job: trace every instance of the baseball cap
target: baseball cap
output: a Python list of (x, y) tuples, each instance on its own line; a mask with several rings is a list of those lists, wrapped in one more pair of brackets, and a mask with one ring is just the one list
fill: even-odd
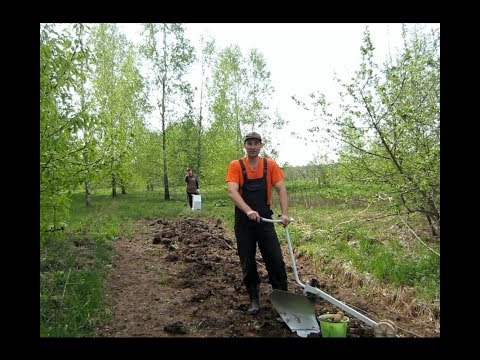
[(261, 143), (262, 139), (261, 136), (257, 133), (255, 132), (251, 132), (247, 134), (244, 139), (244, 142), (250, 139), (256, 139), (260, 141)]

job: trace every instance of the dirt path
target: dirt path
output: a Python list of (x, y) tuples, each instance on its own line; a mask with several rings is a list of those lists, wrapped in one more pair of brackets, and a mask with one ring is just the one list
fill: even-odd
[[(261, 279), (260, 312), (257, 316), (247, 315), (248, 297), (241, 280), (241, 271), (233, 234), (228, 234), (219, 221), (193, 218), (144, 220), (137, 222), (133, 238), (120, 237), (114, 244), (115, 260), (105, 288), (108, 303), (113, 313), (113, 319), (100, 327), (99, 336), (110, 337), (130, 336), (149, 337), (297, 337), (286, 324), (279, 320), (279, 316), (266, 297), (271, 290), (261, 256), (257, 254)], [(409, 333), (400, 331), (399, 336), (439, 336), (438, 320), (427, 322), (414, 314), (402, 312), (398, 309), (388, 309), (377, 299), (363, 297), (353, 293), (350, 287), (336, 285), (331, 277), (315, 273), (305, 256), (300, 256), (296, 258), (299, 275), (302, 280), (314, 278), (318, 279), (321, 289), (376, 321), (384, 317), (394, 321), (402, 329), (409, 329)], [(352, 316), (347, 337), (373, 337), (372, 329)], [(294, 283), (294, 277), (286, 244), (281, 242), (289, 278), (289, 291), (301, 294), (299, 286)], [(315, 310), (317, 315), (327, 312), (336, 313), (338, 309), (322, 299), (316, 299)]]

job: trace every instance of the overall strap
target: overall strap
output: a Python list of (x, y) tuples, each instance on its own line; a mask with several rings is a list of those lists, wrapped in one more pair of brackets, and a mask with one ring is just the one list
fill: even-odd
[(242, 172), (244, 178), (244, 182), (247, 178), (246, 169), (244, 164), (242, 158), (238, 159), (238, 160), (241, 166)]
[[(242, 172), (244, 179), (248, 179), (245, 166), (242, 159), (238, 159), (239, 162), (241, 167)], [(265, 177), (266, 179), (267, 173), (267, 157), (263, 158), (264, 162), (263, 173), (263, 177)]]

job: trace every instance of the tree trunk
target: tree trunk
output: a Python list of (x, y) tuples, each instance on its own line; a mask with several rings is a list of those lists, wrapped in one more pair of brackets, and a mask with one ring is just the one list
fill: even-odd
[(91, 205), (91, 184), (89, 180), (87, 180), (86, 182), (85, 180), (85, 185), (86, 207), (90, 207)]
[[(166, 142), (165, 109), (166, 87), (167, 79), (167, 70), (165, 71), (162, 82), (162, 103), (161, 108), (162, 130), (162, 139), (163, 161), (164, 183), (165, 194), (164, 195), (165, 200), (170, 200), (168, 179), (167, 164), (166, 146)], [(167, 47), (166, 42), (166, 32), (164, 27), (163, 37), (164, 49), (168, 48)], [(164, 59), (163, 57), (164, 63), (164, 69), (167, 69), (167, 57), (165, 53)]]
[(426, 215), (428, 222), (430, 226), (431, 232), (434, 237), (437, 237), (437, 233), (438, 234), (435, 227), (434, 223), (429, 215)]
[(117, 196), (116, 187), (116, 178), (115, 173), (112, 173), (112, 198), (115, 198)]
[(123, 180), (121, 180), (120, 183), (122, 195), (126, 195), (126, 186), (124, 184)]

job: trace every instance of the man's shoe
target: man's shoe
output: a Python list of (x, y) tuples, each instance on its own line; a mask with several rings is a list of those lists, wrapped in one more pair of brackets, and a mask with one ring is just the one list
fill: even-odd
[(247, 311), (247, 314), (254, 315), (258, 313), (259, 311), (259, 302), (258, 298), (253, 298), (251, 301), (250, 305)]

